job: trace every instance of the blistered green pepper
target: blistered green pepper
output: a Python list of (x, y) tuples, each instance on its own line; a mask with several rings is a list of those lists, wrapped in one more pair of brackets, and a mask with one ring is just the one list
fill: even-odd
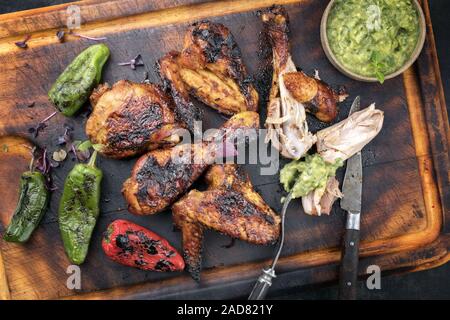
[(18, 203), (11, 221), (6, 230), (3, 236), (3, 239), (10, 242), (16, 242), (23, 243), (27, 241), (40, 222), (47, 208), (49, 197), (49, 193), (45, 185), (45, 177), (41, 172), (35, 171), (25, 171), (20, 178), (20, 190)]
[(88, 99), (94, 88), (99, 84), (101, 77), (102, 69), (110, 54), (109, 48), (104, 44), (97, 44), (89, 47), (79, 54), (67, 67), (57, 79), (51, 88), (48, 94), (49, 98), (62, 113), (67, 116), (72, 116), (77, 112)]
[(59, 211), (59, 225), (64, 245), (65, 250), (71, 262), (78, 265), (83, 263), (87, 255), (91, 236), (97, 221), (99, 214), (100, 190), (100, 185), (102, 177), (102, 171), (95, 166), (95, 161), (97, 152), (95, 150), (88, 164), (76, 164), (67, 177), (64, 186), (63, 194), (60, 202)]

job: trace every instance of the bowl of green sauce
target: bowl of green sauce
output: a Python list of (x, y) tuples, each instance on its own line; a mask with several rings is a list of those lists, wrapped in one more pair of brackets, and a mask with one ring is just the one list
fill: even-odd
[(424, 14), (417, 0), (331, 0), (323, 15), (321, 23), (321, 40), (323, 48), (330, 62), (340, 71), (351, 78), (362, 81), (383, 83), (387, 79), (395, 77), (402, 73), (413, 64), (418, 57), (423, 47), (426, 34), (426, 28)]

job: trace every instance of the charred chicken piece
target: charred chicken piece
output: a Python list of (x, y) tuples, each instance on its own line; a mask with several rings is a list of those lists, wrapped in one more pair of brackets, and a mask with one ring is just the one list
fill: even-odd
[(101, 153), (106, 156), (114, 158), (122, 158), (135, 155), (143, 152), (165, 146), (172, 146), (179, 142), (180, 138), (176, 131), (183, 127), (174, 117), (172, 101), (158, 86), (151, 84), (135, 83), (121, 79), (111, 87), (104, 85), (99, 86), (90, 97), (93, 111), (86, 123), (86, 133), (93, 144), (101, 144)]
[(173, 205), (172, 209), (175, 225), (182, 230), (183, 248), (185, 261), (188, 270), (195, 280), (199, 280), (199, 275), (201, 268), (201, 257), (203, 232), (206, 227), (234, 238), (261, 245), (273, 244), (278, 238), (280, 230), (280, 217), (267, 205), (259, 194), (254, 190), (251, 182), (242, 167), (232, 164), (225, 165), (213, 165), (206, 174), (206, 180), (209, 188), (203, 192), (194, 189)]
[(266, 121), (266, 126), (268, 130), (266, 141), (271, 141), (275, 148), (279, 150), (285, 158), (298, 159), (306, 153), (317, 140), (309, 131), (306, 119), (306, 111), (313, 113), (321, 121), (332, 121), (338, 114), (337, 102), (347, 97), (344, 92), (336, 92), (319, 79), (310, 77), (297, 69), (292, 60), (288, 36), (289, 30), (289, 19), (286, 11), (280, 6), (274, 6), (260, 13), (267, 36), (272, 47), (273, 63), (273, 75), (268, 107), (268, 115)]
[(172, 95), (175, 105), (174, 111), (178, 120), (185, 124), (188, 129), (194, 134), (195, 129), (194, 125), (195, 121), (201, 121), (202, 117), (202, 112), (200, 108), (194, 105), (190, 99), (188, 86), (183, 81), (180, 74), (180, 69), (177, 63), (179, 53), (175, 52), (171, 52), (159, 60), (158, 65), (158, 69), (160, 76), (163, 81), (166, 88)]
[[(176, 103), (180, 105), (180, 109), (186, 109), (187, 91), (209, 106), (227, 115), (232, 115), (244, 111), (257, 111), (258, 101), (258, 94), (252, 84), (242, 60), (240, 50), (232, 34), (224, 25), (207, 21), (195, 23), (187, 30), (184, 41), (184, 46), (181, 53), (171, 52), (159, 61), (160, 72), (161, 76), (171, 88)], [(181, 100), (176, 98), (181, 95)]]
[(269, 96), (268, 111), (265, 125), (267, 129), (266, 142), (271, 142), (274, 147), (280, 151), (285, 158), (300, 159), (312, 146), (316, 141), (314, 135), (309, 132), (308, 125), (306, 121), (306, 113), (304, 105), (293, 98), (285, 87), (283, 77), (285, 73), (297, 71), (290, 54), (290, 48), (288, 38), (288, 17), (283, 7), (275, 6), (262, 12), (261, 17), (267, 34), (272, 47), (273, 63), (273, 73), (272, 84)]
[(336, 91), (318, 78), (308, 76), (302, 70), (297, 72), (289, 72), (283, 75), (284, 84), (286, 88), (292, 96), (292, 97), (305, 106), (306, 111), (312, 114), (318, 119), (323, 122), (331, 122), (338, 116), (338, 102), (342, 102), (348, 97), (345, 88), (341, 87)]
[(136, 163), (132, 171), (130, 178), (125, 181), (122, 192), (128, 204), (128, 210), (133, 213), (143, 215), (155, 214), (167, 208), (183, 194), (200, 176), (215, 159), (223, 155), (224, 141), (234, 140), (247, 129), (256, 129), (259, 125), (259, 115), (254, 112), (242, 112), (229, 119), (215, 135), (214, 139), (192, 144), (181, 144), (171, 148), (155, 150), (143, 155)]

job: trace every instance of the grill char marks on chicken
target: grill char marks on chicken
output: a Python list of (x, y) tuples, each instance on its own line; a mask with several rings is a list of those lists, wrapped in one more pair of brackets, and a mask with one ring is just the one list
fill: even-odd
[(237, 114), (228, 120), (217, 133), (214, 139), (193, 144), (181, 144), (171, 148), (154, 150), (142, 156), (136, 163), (132, 171), (130, 178), (125, 181), (122, 192), (128, 204), (129, 211), (136, 214), (145, 215), (154, 214), (167, 208), (183, 194), (187, 191), (206, 169), (222, 152), (224, 136), (232, 141), (246, 129), (256, 129), (259, 125), (259, 117), (257, 113), (248, 111)]
[(93, 144), (102, 144), (100, 152), (106, 156), (114, 158), (122, 158), (131, 156), (163, 146), (172, 146), (181, 140), (175, 132), (183, 126), (176, 121), (173, 111), (172, 101), (158, 86), (151, 84), (134, 83), (122, 79), (111, 87), (104, 85), (99, 86), (90, 97), (92, 105), (94, 109), (86, 124), (86, 133)]
[(259, 194), (254, 190), (250, 180), (243, 168), (236, 165), (226, 164), (228, 165), (213, 165), (206, 174), (206, 180), (209, 188), (203, 192), (194, 189), (173, 205), (172, 209), (175, 225), (182, 230), (184, 258), (189, 272), (195, 280), (199, 280), (199, 273), (201, 269), (201, 256), (203, 232), (205, 228), (214, 230), (234, 238), (261, 245), (273, 244), (278, 238), (280, 230), (280, 217), (267, 205)]
[(232, 115), (244, 111), (257, 111), (258, 99), (258, 94), (254, 87), (241, 58), (241, 52), (231, 32), (221, 24), (205, 21), (194, 23), (187, 31), (184, 41), (184, 46), (181, 53), (172, 52), (160, 59), (159, 64), (161, 77), (168, 83), (174, 95), (182, 94), (183, 98), (180, 102), (180, 109), (186, 109), (183, 105), (187, 105), (187, 91), (207, 105), (227, 115)]
[(179, 52), (170, 52), (158, 61), (157, 69), (158, 69), (160, 76), (163, 81), (166, 91), (170, 92), (175, 103), (174, 111), (178, 120), (185, 124), (188, 129), (194, 134), (194, 125), (195, 121), (202, 121), (202, 111), (199, 107), (194, 105), (190, 99), (189, 94), (189, 90), (187, 86), (183, 81), (180, 74), (180, 68), (178, 67), (177, 60), (179, 56)]

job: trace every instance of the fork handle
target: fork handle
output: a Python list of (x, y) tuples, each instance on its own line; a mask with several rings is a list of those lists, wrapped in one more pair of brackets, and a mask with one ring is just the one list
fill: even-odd
[(249, 300), (263, 300), (266, 296), (268, 291), (272, 284), (272, 280), (275, 276), (276, 277), (273, 269), (263, 269), (263, 272), (257, 280), (248, 299)]

